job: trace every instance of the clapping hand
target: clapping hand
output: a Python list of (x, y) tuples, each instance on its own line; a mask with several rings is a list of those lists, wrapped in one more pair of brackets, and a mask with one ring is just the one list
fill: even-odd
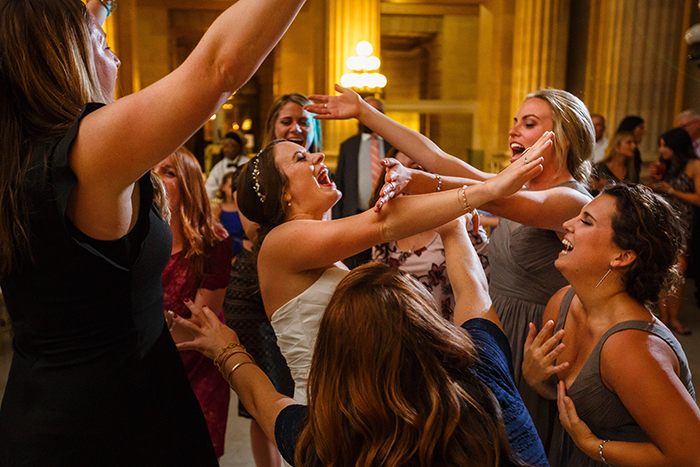
[(563, 329), (553, 335), (554, 323), (550, 319), (537, 334), (534, 323), (529, 323), (528, 335), (524, 347), (522, 373), (528, 384), (544, 397), (552, 400), (556, 398), (555, 388), (549, 381), (552, 376), (568, 367), (570, 363), (564, 362), (558, 365), (553, 364), (566, 346), (560, 343), (565, 333)]

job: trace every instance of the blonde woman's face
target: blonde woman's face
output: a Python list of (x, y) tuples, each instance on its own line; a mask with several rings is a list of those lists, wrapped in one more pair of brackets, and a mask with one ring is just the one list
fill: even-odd
[(308, 151), (313, 143), (315, 137), (311, 113), (303, 109), (300, 105), (293, 102), (287, 102), (280, 110), (275, 125), (275, 139), (284, 139), (296, 143), (303, 147)]
[(544, 100), (537, 98), (532, 98), (525, 101), (521, 106), (513, 120), (513, 125), (509, 132), (509, 145), (511, 149), (511, 164), (519, 159), (524, 151), (536, 143), (539, 138), (543, 135), (545, 131), (551, 131), (553, 128), (553, 122), (551, 116), (551, 110), (549, 104)]

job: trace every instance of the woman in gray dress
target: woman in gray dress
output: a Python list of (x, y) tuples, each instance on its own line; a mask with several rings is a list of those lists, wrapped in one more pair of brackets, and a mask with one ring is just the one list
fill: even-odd
[(685, 354), (673, 334), (648, 309), (677, 279), (676, 261), (682, 250), (681, 225), (676, 213), (667, 202), (644, 186), (617, 185), (606, 189), (582, 210), (580, 215), (564, 223), (567, 233), (556, 266), (571, 284), (553, 296), (545, 312), (543, 329), (538, 335), (532, 325), (525, 347), (523, 373), (529, 383), (544, 396), (558, 400), (561, 422), (576, 445), (568, 466), (633, 466), (700, 465), (700, 415)]
[[(562, 224), (575, 215), (591, 198), (582, 183), (586, 178), (588, 166), (583, 162), (593, 153), (594, 129), (590, 115), (583, 102), (568, 92), (552, 89), (543, 89), (527, 96), (516, 115), (509, 133), (511, 164), (523, 157), (544, 134), (554, 132), (553, 144), (544, 153), (544, 171), (528, 182), (526, 188), (513, 195), (485, 204), (483, 209), (501, 217), (499, 227), (494, 230), (489, 246), (489, 260), (491, 269), (490, 294), (511, 347), (515, 381), (546, 449), (560, 442), (551, 440), (553, 422), (556, 418), (556, 406), (529, 388), (521, 375), (522, 351), (530, 322), (540, 324), (548, 299), (567, 282), (554, 266), (564, 232)], [(395, 161), (385, 161), (388, 171), (377, 209), (396, 193), (416, 194), (443, 190), (487, 180), (495, 175), (483, 172), (457, 158), (446, 153), (426, 137), (395, 122), (363, 102), (347, 89), (337, 86), (340, 96), (309, 96), (324, 103), (306, 107), (320, 118), (357, 118), (422, 167), (434, 173), (406, 169)], [(559, 454), (552, 452), (549, 461), (555, 463)]]

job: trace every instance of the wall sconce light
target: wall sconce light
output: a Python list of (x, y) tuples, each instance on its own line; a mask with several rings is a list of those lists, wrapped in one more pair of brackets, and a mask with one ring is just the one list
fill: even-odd
[(378, 57), (372, 55), (373, 49), (372, 45), (366, 41), (360, 41), (356, 47), (357, 56), (352, 56), (347, 59), (346, 65), (353, 73), (347, 73), (342, 76), (340, 81), (343, 87), (351, 88), (360, 92), (375, 92), (380, 90), (386, 86), (387, 80), (385, 76), (378, 72), (381, 63)]

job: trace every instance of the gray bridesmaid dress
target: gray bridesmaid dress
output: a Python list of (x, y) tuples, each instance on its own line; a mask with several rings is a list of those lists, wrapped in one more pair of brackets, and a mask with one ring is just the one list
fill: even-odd
[[(633, 320), (619, 323), (612, 327), (602, 336), (567, 393), (574, 403), (580, 419), (584, 421), (596, 436), (603, 439), (632, 442), (646, 442), (650, 440), (625, 407), (619, 397), (605, 386), (600, 376), (600, 355), (604, 344), (609, 337), (617, 332), (628, 329), (642, 330), (658, 337), (668, 344), (677, 356), (679, 363), (681, 380), (691, 396), (695, 401), (695, 393), (686, 356), (680, 344), (673, 334), (666, 327), (647, 321)], [(573, 445), (573, 452), (566, 467), (605, 467), (605, 464), (586, 455)], [(563, 298), (555, 332), (563, 328), (565, 324), (570, 304), (575, 293), (572, 287)]]
[[(569, 284), (553, 264), (563, 247), (555, 231), (531, 227), (501, 218), (498, 226), (493, 232), (489, 245), (489, 260), (491, 268), (490, 293), (494, 307), (502, 323), (504, 331), (509, 340), (513, 358), (514, 380), (536, 427), (552, 465), (558, 465), (559, 453), (556, 448), (562, 441), (551, 437), (558, 431), (552, 428), (558, 420), (556, 401), (549, 401), (530, 388), (522, 375), (523, 347), (528, 333), (528, 323), (532, 322), (540, 331), (544, 310), (549, 300), (558, 290)], [(557, 186), (570, 188), (591, 197), (583, 185), (575, 181), (569, 181)]]

